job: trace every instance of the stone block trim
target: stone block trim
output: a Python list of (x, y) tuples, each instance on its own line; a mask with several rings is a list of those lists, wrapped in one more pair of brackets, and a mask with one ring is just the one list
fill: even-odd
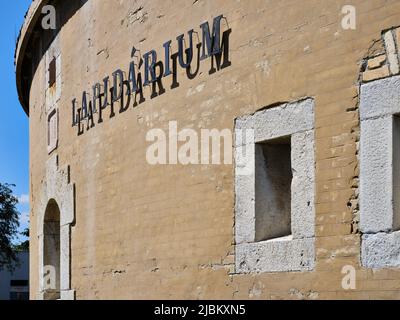
[[(45, 55), (45, 61), (46, 67), (44, 88), (46, 88), (45, 90), (46, 102), (45, 109), (48, 121), (48, 126), (47, 130), (48, 138), (48, 145), (47, 150), (49, 155), (58, 148), (59, 139), (58, 134), (58, 111), (59, 107), (58, 105), (62, 92), (62, 75), (61, 68), (62, 66), (61, 55), (60, 36), (58, 35), (54, 39)], [(53, 76), (55, 77), (55, 81), (53, 85), (49, 87), (50, 75), (50, 65), (54, 59), (55, 61), (55, 73)]]
[(386, 267), (400, 268), (400, 230), (395, 232), (385, 233), (369, 234), (363, 235), (362, 248), (362, 264), (367, 267), (375, 269), (380, 269)]
[(392, 148), (393, 120), (391, 116), (386, 117), (362, 121), (361, 126), (361, 163), (361, 186), (360, 184), (361, 196), (362, 218), (360, 222), (361, 232), (368, 233), (390, 231), (392, 227), (393, 212), (392, 203), (392, 174)]
[(275, 240), (256, 243), (250, 243), (238, 245), (236, 249), (236, 273), (251, 273), (274, 272), (283, 272), (310, 271), (314, 269), (314, 238), (294, 239), (290, 237)]
[(400, 113), (400, 95), (398, 91), (400, 87), (400, 76), (396, 76), (385, 79), (383, 79), (366, 84), (361, 85), (360, 94), (360, 117), (361, 121)]
[[(54, 39), (45, 55), (46, 70), (45, 77), (45, 84), (44, 84), (46, 95), (46, 110), (48, 111), (54, 108), (61, 97), (62, 91), (61, 92), (62, 84), (62, 69), (61, 71), (62, 66), (61, 55), (60, 36), (58, 35)], [(55, 58), (55, 82), (53, 86), (49, 86), (50, 76), (50, 65)]]
[(38, 261), (39, 259), (39, 276), (40, 292), (36, 295), (39, 297), (44, 297), (44, 285), (42, 282), (44, 270), (44, 226), (45, 212), (49, 201), (53, 200), (58, 204), (60, 212), (60, 291), (61, 299), (68, 300), (75, 295), (71, 289), (71, 263), (70, 259), (71, 255), (70, 249), (71, 245), (71, 226), (75, 220), (74, 197), (74, 187), (70, 180), (68, 168), (59, 168), (58, 161), (58, 157), (55, 153), (46, 163), (46, 176), (42, 184), (40, 201), (37, 210), (37, 236), (39, 244)]
[(58, 110), (59, 109), (55, 108), (54, 109), (50, 111), (48, 117), (47, 121), (48, 145), (47, 149), (49, 154), (57, 148), (58, 144), (58, 127), (59, 123), (58, 114)]
[(396, 115), (400, 114), (400, 76), (396, 76), (361, 85), (360, 108), (361, 127), (360, 150), (360, 229), (362, 233), (361, 260), (364, 267), (375, 269), (393, 267), (400, 267), (400, 261), (399, 214), (398, 206), (399, 200), (399, 173), (400, 149), (399, 151), (400, 134), (399, 119)]
[[(283, 104), (276, 107), (260, 111), (252, 115), (242, 117), (236, 120), (235, 155), (235, 225), (236, 257), (235, 261), (237, 273), (266, 272), (307, 271), (314, 270), (315, 260), (315, 189), (315, 148), (314, 125), (314, 99), (306, 99), (298, 102)], [(269, 143), (288, 136), (291, 146), (290, 155), (292, 176), (290, 196), (291, 200), (290, 210), (291, 220), (291, 235), (257, 242), (256, 233), (256, 190), (257, 172), (256, 149), (257, 143)], [(243, 158), (243, 153), (248, 162), (253, 168), (243, 173), (239, 160)], [(248, 139), (244, 142), (238, 138), (242, 136), (244, 130), (252, 130), (254, 134), (254, 139)]]

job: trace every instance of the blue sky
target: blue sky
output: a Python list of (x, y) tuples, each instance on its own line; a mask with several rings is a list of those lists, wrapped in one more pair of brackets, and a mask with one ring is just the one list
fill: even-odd
[(26, 12), (32, 0), (18, 0), (14, 1), (0, 1), (0, 28), (1, 32), (0, 37), (0, 131), (0, 182), (15, 184), (14, 193), (21, 200), (18, 209), (21, 213), (21, 230), (28, 226), (29, 202), (29, 127), (28, 118), (19, 103), (16, 88), (14, 66), (14, 52), (16, 40)]

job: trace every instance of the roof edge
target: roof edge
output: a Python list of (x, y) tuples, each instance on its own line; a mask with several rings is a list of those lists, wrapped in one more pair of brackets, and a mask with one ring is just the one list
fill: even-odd
[(22, 80), (22, 67), (24, 62), (25, 56), (25, 51), (29, 42), (31, 38), (32, 32), (38, 21), (38, 19), (42, 14), (41, 10), (44, 6), (50, 2), (50, 0), (33, 0), (25, 16), (25, 19), (20, 31), (16, 45), (15, 53), (14, 57), (14, 61), (16, 76), (16, 83), (18, 95), (19, 100), (25, 112), (29, 117), (29, 96), (29, 92), (24, 91)]

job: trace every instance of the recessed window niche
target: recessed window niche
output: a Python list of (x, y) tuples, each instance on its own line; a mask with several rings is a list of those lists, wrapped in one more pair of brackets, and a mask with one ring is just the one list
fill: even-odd
[(255, 216), (255, 241), (258, 242), (291, 235), (291, 187), (292, 179), (291, 156), (291, 146), (290, 137), (283, 138), (256, 144), (255, 151)]
[[(260, 111), (254, 114), (236, 119), (235, 130), (235, 221), (236, 260), (235, 264), (237, 273), (266, 272), (307, 271), (313, 270), (315, 263), (315, 172), (314, 99), (307, 99), (296, 102), (284, 104)], [(247, 138), (245, 142), (240, 141), (245, 134)], [(249, 138), (249, 130), (254, 137)]]

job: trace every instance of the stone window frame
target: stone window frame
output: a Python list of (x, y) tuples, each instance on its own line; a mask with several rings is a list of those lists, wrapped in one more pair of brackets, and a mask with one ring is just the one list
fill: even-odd
[[(48, 126), (47, 124), (48, 145), (47, 147), (49, 155), (58, 148), (59, 137), (58, 126), (58, 104), (61, 98), (62, 90), (62, 63), (61, 59), (60, 36), (57, 35), (46, 52), (45, 57), (45, 108)], [(54, 63), (54, 83), (50, 85), (50, 80), (51, 64)], [(51, 128), (49, 123), (53, 116), (56, 116), (55, 130), (50, 132)]]
[(59, 125), (58, 110), (57, 108), (53, 108), (49, 113), (47, 119), (47, 144), (48, 142), (47, 148), (48, 154), (50, 154), (55, 150), (57, 149), (58, 145), (58, 127)]
[(395, 76), (360, 85), (360, 120), (361, 124), (360, 149), (360, 230), (362, 234), (361, 257), (361, 263), (363, 267), (375, 269), (400, 267), (400, 233), (394, 210), (398, 200), (394, 195), (394, 188), (399, 186), (393, 180), (398, 180), (399, 168), (397, 164), (400, 150), (394, 148), (395, 142), (399, 143), (398, 139), (400, 135), (397, 121), (395, 121), (395, 116), (400, 114), (400, 76)]
[[(271, 108), (259, 111), (252, 115), (240, 117), (235, 122), (235, 266), (235, 273), (245, 273), (291, 272), (312, 271), (315, 267), (315, 119), (314, 112), (315, 106), (314, 99), (308, 98), (294, 102), (282, 104)], [(255, 242), (255, 152), (256, 144), (291, 136), (291, 153), (293, 177), (291, 191), (291, 225), (292, 235), (287, 237)], [(242, 142), (242, 137), (246, 130), (246, 141)], [(250, 129), (253, 135), (247, 133)], [(246, 170), (242, 169), (247, 166)]]
[[(60, 45), (60, 36), (58, 35), (53, 41), (49, 48), (46, 52), (45, 57), (45, 87), (46, 109), (47, 111), (51, 111), (55, 107), (56, 107), (61, 97), (62, 91), (62, 57)], [(50, 81), (50, 66), (53, 61), (55, 61), (55, 83), (51, 86), (49, 85)]]

